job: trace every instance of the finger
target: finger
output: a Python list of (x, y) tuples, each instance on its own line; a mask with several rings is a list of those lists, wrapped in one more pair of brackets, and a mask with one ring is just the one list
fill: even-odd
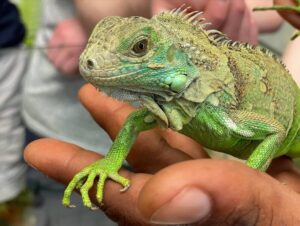
[(49, 60), (53, 63), (57, 55), (58, 56), (60, 53), (60, 51), (58, 47), (60, 46), (60, 42), (59, 44), (57, 38), (53, 38), (52, 36), (49, 41), (47, 47), (47, 55)]
[[(281, 16), (283, 17), (288, 21), (294, 26), (298, 28), (300, 28), (300, 17), (299, 13), (296, 13), (292, 11), (278, 11)], [(279, 5), (291, 5), (296, 6), (296, 1), (294, 0), (274, 0), (274, 4)]]
[(212, 27), (215, 29), (220, 29), (223, 25), (226, 19), (228, 13), (230, 1), (218, 0), (209, 0), (211, 1), (207, 1), (204, 11), (203, 17), (206, 18), (206, 21), (212, 23)]
[(252, 17), (252, 15), (249, 10), (246, 10), (243, 20), (241, 24), (240, 30), (239, 34), (238, 39), (239, 40), (246, 43), (251, 43), (249, 44), (255, 45), (257, 44), (258, 30), (256, 23)]
[(61, 66), (61, 70), (64, 74), (65, 75), (69, 76), (76, 75), (79, 73), (78, 60), (78, 59), (76, 56), (75, 58), (73, 54), (71, 56), (66, 59), (65, 63)]
[[(41, 139), (36, 141), (29, 144), (26, 148), (24, 154), (24, 158), (27, 163), (37, 169), (41, 171), (50, 177), (61, 183), (65, 184), (70, 181), (75, 173), (85, 166), (90, 164), (102, 157), (102, 156), (93, 152), (89, 152), (75, 145), (64, 142), (51, 139)], [(77, 155), (81, 155), (81, 159), (77, 156)], [(59, 160), (59, 162), (56, 161)]]
[(52, 60), (53, 65), (55, 65), (55, 66), (60, 72), (64, 73), (64, 67), (65, 63), (69, 58), (70, 56), (71, 58), (71, 54), (70, 52), (65, 46), (61, 46), (59, 52), (57, 52), (57, 56), (56, 54)]
[(226, 21), (223, 25), (221, 29), (224, 33), (228, 35), (228, 37), (229, 37), (234, 40), (238, 40), (239, 36), (239, 33), (242, 27), (241, 28), (242, 23), (241, 23), (244, 18), (246, 10), (246, 5), (244, 0), (240, 1), (230, 1), (229, 12), (228, 10)]
[(300, 193), (300, 172), (291, 159), (285, 156), (276, 159), (274, 159), (267, 172), (279, 181), (285, 186), (289, 188), (298, 193)]
[[(152, 173), (171, 164), (186, 160), (191, 159), (191, 156), (175, 148), (171, 147), (155, 128), (154, 130), (147, 131), (140, 134), (131, 151), (127, 159), (137, 172), (143, 172)], [(103, 128), (107, 131), (111, 138), (114, 139), (122, 126), (126, 118), (134, 109), (132, 106), (112, 99), (103, 95), (96, 91), (96, 89), (90, 85), (86, 85), (79, 92), (80, 99), (83, 104), (89, 111), (93, 117), (99, 124)], [(107, 118), (108, 114), (110, 117), (109, 121)]]
[(209, 158), (209, 155), (203, 150), (201, 145), (199, 143), (192, 139), (184, 135), (169, 129), (161, 132), (162, 135), (166, 140), (169, 145), (180, 150), (182, 150), (194, 159), (203, 158)]
[[(134, 107), (128, 104), (114, 99), (110, 97), (107, 97), (105, 93), (97, 91), (95, 87), (89, 84), (86, 84), (80, 89), (79, 94), (79, 98), (82, 103), (92, 115), (98, 124), (109, 133), (112, 138), (115, 138), (119, 131), (121, 125), (130, 113), (134, 111)], [(113, 116), (114, 120), (107, 120), (107, 116)]]
[(66, 48), (65, 44), (63, 39), (64, 39), (58, 31), (55, 31), (49, 41), (48, 44), (47, 49), (48, 47), (48, 59), (54, 64), (52, 65), (56, 66), (60, 71), (62, 67), (67, 59), (69, 58), (70, 54), (70, 50)]
[[(88, 165), (102, 157), (101, 155), (85, 150), (75, 145), (51, 139), (41, 139), (28, 145), (25, 150), (24, 157), (27, 163), (60, 183), (67, 184), (78, 171)], [(120, 185), (109, 180), (105, 183), (104, 200), (104, 207), (101, 207), (107, 215), (121, 225), (147, 225), (140, 214), (137, 210), (137, 198), (140, 191), (145, 182), (151, 175), (141, 174), (142, 175), (133, 174), (125, 170), (121, 170), (120, 174), (130, 179), (132, 184), (132, 186), (125, 193), (120, 193)], [(95, 193), (95, 187), (90, 192), (91, 199), (96, 205), (97, 203)]]
[(204, 159), (189, 161), (173, 165), (164, 169), (152, 177), (145, 185), (140, 195), (138, 202), (138, 206), (145, 218), (156, 224), (163, 225), (171, 224), (176, 225), (197, 223), (203, 225), (278, 225), (290, 225), (300, 210), (298, 194), (288, 189), (277, 181), (265, 174), (252, 169), (238, 162), (219, 160), (209, 160)]

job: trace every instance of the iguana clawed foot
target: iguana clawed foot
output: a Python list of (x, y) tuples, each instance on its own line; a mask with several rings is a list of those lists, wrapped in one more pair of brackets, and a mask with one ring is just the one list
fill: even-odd
[(98, 176), (97, 188), (96, 193), (96, 198), (99, 203), (102, 204), (104, 187), (105, 181), (110, 178), (124, 187), (119, 192), (124, 192), (129, 188), (130, 184), (129, 180), (123, 177), (118, 174), (118, 169), (113, 168), (111, 163), (105, 159), (102, 159), (86, 167), (76, 174), (70, 182), (65, 190), (62, 202), (63, 205), (67, 207), (76, 207), (70, 204), (70, 199), (73, 189), (77, 189), (81, 192), (82, 200), (84, 205), (92, 210), (98, 209), (98, 207), (94, 206), (91, 201), (89, 195), (89, 190), (93, 187), (94, 181)]

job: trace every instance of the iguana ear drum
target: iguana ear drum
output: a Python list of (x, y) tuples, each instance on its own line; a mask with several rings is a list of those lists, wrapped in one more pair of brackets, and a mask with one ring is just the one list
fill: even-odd
[(167, 52), (167, 59), (170, 63), (173, 62), (176, 49), (176, 47), (174, 45), (174, 44), (170, 46)]

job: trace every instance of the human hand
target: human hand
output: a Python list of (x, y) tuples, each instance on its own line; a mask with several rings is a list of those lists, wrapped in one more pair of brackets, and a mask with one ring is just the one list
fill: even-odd
[[(191, 6), (191, 9), (188, 11), (204, 11), (203, 17), (207, 19), (205, 20), (212, 23), (212, 26), (208, 28), (213, 28), (219, 30), (223, 32), (230, 38), (234, 40), (238, 40), (244, 42), (255, 44), (257, 43), (257, 34), (258, 32), (256, 24), (249, 9), (248, 8), (244, 0), (234, 1), (236, 0), (211, 0), (207, 1), (203, 0), (199, 1), (188, 0), (184, 1), (186, 6)], [(166, 0), (152, 0), (152, 14), (156, 14), (162, 11), (180, 7), (183, 3), (181, 0), (168, 1)]]
[(48, 58), (53, 64), (62, 74), (67, 76), (74, 75), (79, 73), (79, 69), (78, 65), (79, 57), (84, 48), (86, 42), (88, 37), (86, 33), (77, 19), (68, 19), (70, 20), (65, 20), (58, 23), (48, 43), (48, 50), (47, 52)]
[[(300, 28), (300, 14), (292, 11), (278, 11), (280, 15), (294, 26), (297, 28)], [(294, 0), (274, 0), (274, 5), (288, 5), (297, 6), (296, 1)]]
[(150, 17), (150, 1), (132, 0), (118, 0), (102, 1), (80, 0), (74, 0), (74, 4), (78, 15), (86, 30), (89, 34), (93, 30), (94, 26), (102, 19), (107, 16), (119, 16), (123, 17), (136, 16)]
[[(105, 187), (103, 211), (112, 219), (122, 226), (128, 225), (133, 226), (151, 226), (150, 222), (161, 225), (197, 223), (195, 225), (255, 225), (299, 225), (300, 221), (299, 213), (300, 209), (300, 176), (299, 171), (295, 168), (290, 159), (282, 158), (274, 161), (269, 171), (270, 175), (254, 170), (241, 163), (228, 160), (210, 160), (197, 143), (186, 137), (170, 131), (152, 130), (141, 134), (128, 157), (128, 161), (134, 169), (135, 173), (122, 169), (121, 175), (131, 179), (131, 187), (124, 193), (119, 192), (121, 186), (108, 180)], [(42, 139), (32, 143), (25, 149), (25, 160), (31, 165), (57, 181), (67, 184), (76, 173), (85, 166), (97, 160), (102, 156), (68, 143), (51, 139)], [(127, 115), (134, 109), (129, 105), (119, 102), (98, 93), (95, 88), (90, 85), (85, 85), (81, 90), (79, 95), (83, 104), (90, 112), (94, 118), (109, 134), (114, 139)], [(95, 186), (89, 194), (96, 205)], [(108, 120), (107, 115), (109, 115), (112, 120)]]

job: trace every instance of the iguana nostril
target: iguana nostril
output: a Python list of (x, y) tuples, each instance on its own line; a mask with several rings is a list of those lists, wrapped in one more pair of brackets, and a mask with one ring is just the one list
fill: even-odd
[(89, 70), (91, 70), (95, 68), (95, 65), (94, 60), (89, 59), (86, 61), (86, 65)]

